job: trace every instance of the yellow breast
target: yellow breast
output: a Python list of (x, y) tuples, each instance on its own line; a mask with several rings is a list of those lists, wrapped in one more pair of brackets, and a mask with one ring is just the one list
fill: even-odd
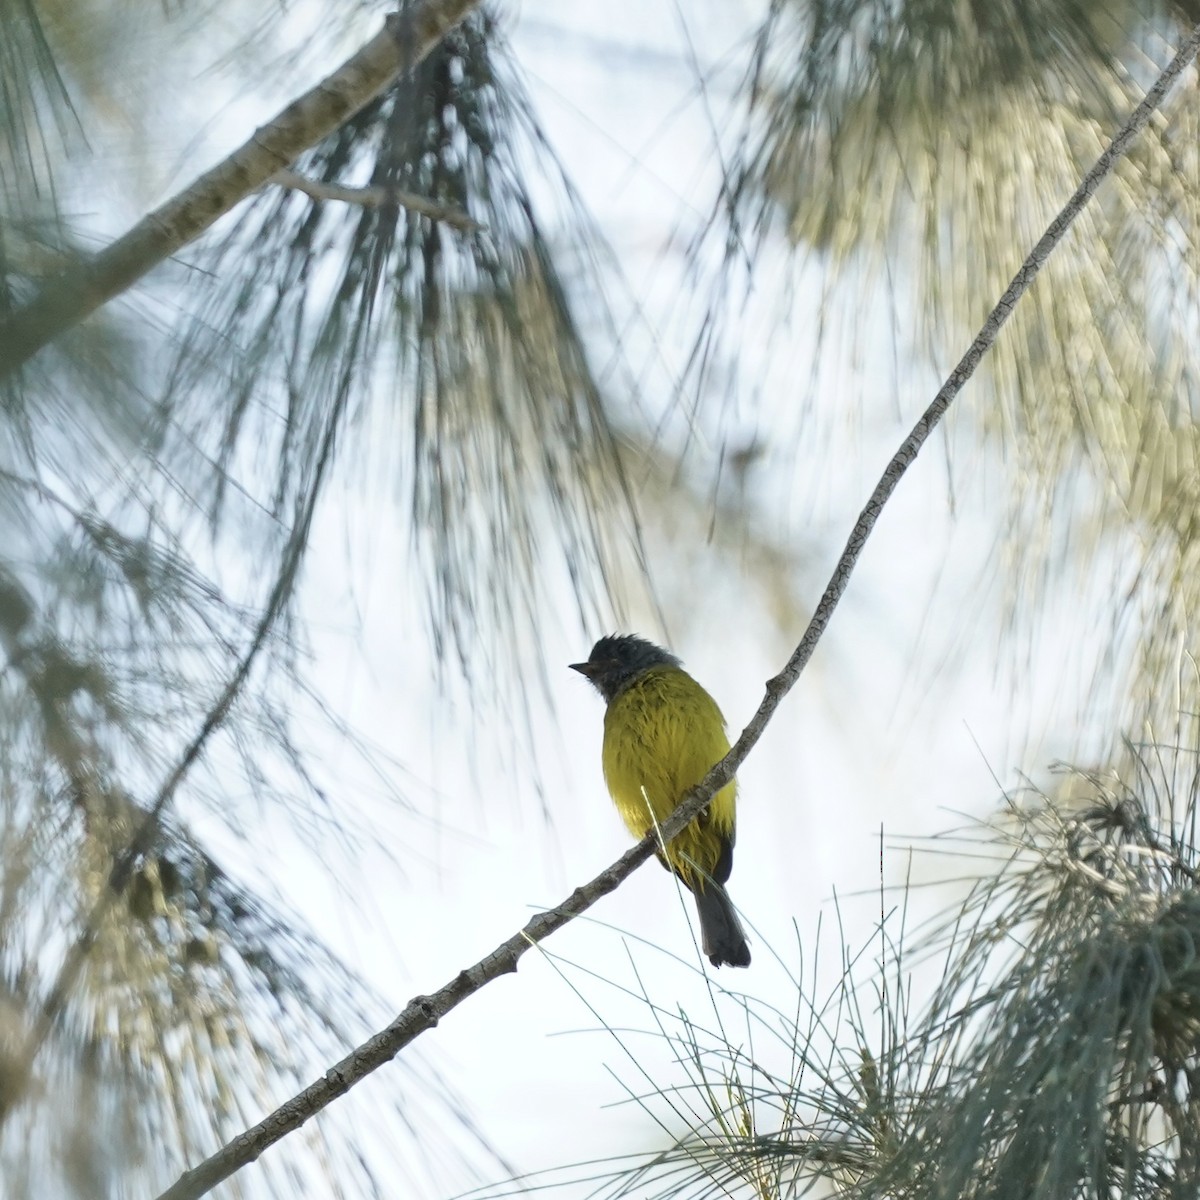
[[(650, 669), (611, 702), (606, 710), (603, 747), (603, 768), (607, 786), (620, 814), (633, 836), (640, 839), (670, 814), (684, 796), (730, 749), (721, 712), (709, 694), (681, 668), (663, 666)], [(694, 865), (711, 875), (719, 857), (722, 843), (734, 841), (736, 782), (730, 782), (714, 798), (704, 818), (691, 824), (669, 847), (670, 864), (688, 881)]]

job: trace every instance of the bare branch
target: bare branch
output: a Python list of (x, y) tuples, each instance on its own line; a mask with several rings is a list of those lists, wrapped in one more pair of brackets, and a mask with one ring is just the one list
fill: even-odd
[(930, 435), (995, 340), (1002, 327), (1076, 217), (1200, 49), (1200, 23), (1035, 246), (988, 317), (974, 341), (890, 461), (856, 522), (804, 635), (785, 667), (767, 683), (764, 700), (727, 756), (716, 765), (661, 826), (557, 907), (534, 917), (525, 927), (433, 994), (414, 998), (391, 1024), (355, 1049), (322, 1077), (232, 1141), (199, 1166), (185, 1173), (159, 1200), (197, 1200), (395, 1056), (469, 996), (503, 974), (515, 972), (521, 955), (612, 891), (653, 853), (660, 841), (671, 841), (732, 777), (807, 664), (847, 586), (853, 570), (886, 502)]
[(391, 1024), (360, 1045), (319, 1079), (286, 1102), (256, 1126), (244, 1132), (161, 1194), (158, 1200), (197, 1200), (301, 1125), (371, 1073), (387, 1063), (420, 1034), (433, 1027), (458, 1004), (500, 976), (515, 971), (522, 954), (611, 892), (652, 854), (658, 844), (651, 836), (639, 843), (591, 881), (575, 890), (561, 905), (535, 916), (518, 932), (433, 994), (413, 998)]
[(257, 131), (238, 149), (138, 223), (108, 247), (47, 284), (35, 298), (0, 323), (0, 377), (13, 372), (42, 348), (193, 240), (282, 169), (289, 168), (299, 154), (323, 138), (386, 89), (400, 72), (425, 59), (447, 32), (478, 7), (480, 0), (423, 0), (402, 16), (389, 16), (384, 29), (334, 71)]
[(484, 227), (460, 208), (445, 206), (411, 192), (385, 186), (352, 187), (311, 179), (289, 169), (280, 171), (271, 177), (270, 183), (301, 192), (316, 200), (341, 202), (372, 208), (394, 205), (468, 232), (478, 231)]

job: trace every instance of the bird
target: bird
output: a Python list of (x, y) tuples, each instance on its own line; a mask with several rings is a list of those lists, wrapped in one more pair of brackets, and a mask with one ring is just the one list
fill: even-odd
[[(610, 795), (629, 832), (639, 840), (658, 827), (730, 748), (721, 711), (709, 693), (683, 669), (680, 658), (640, 636), (612, 634), (598, 639), (585, 662), (568, 664), (591, 682), (606, 702), (602, 756), (603, 773)], [(703, 951), (713, 966), (748, 967), (751, 960), (745, 932), (724, 886), (732, 870), (736, 825), (736, 781), (732, 780), (714, 795), (709, 807), (658, 853), (659, 860), (689, 888), (695, 899), (701, 930)]]

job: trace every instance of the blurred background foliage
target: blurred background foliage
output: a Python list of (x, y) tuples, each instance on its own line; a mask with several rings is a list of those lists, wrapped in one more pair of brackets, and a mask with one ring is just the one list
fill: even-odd
[[(1195, 4), (966, 3), (776, 0), (760, 30), (746, 86), (749, 120), (740, 135), (727, 201), (714, 220), (720, 237), (732, 223), (753, 260), (774, 254), (780, 237), (849, 293), (848, 308), (888, 294), (903, 361), (926, 361), (943, 375), (954, 364), (1030, 248), (1198, 17)], [(1196, 606), (1197, 373), (1191, 346), (1196, 331), (1200, 221), (1199, 97), (1193, 81), (1179, 89), (1073, 229), (984, 363), (969, 421), (973, 431), (997, 443), (1011, 465), (1011, 520), (994, 554), (1005, 561), (1010, 621), (1024, 645), (1036, 632), (1049, 587), (1071, 571), (1108, 597), (1104, 620), (1121, 649), (1097, 662), (1096, 704), (1115, 727), (1147, 718), (1173, 719), (1180, 662), (1195, 651), (1191, 616)], [(969, 449), (960, 460), (960, 484), (978, 460)]]
[[(593, 630), (633, 611), (685, 622), (694, 547), (709, 544), (749, 570), (766, 618), (788, 636), (803, 626), (821, 535), (785, 536), (758, 471), (772, 453), (817, 462), (801, 445), (772, 445), (770, 416), (751, 438), (729, 436), (721, 398), (771, 341), (746, 339), (737, 301), (781, 272), (818, 270), (829, 314), (812, 319), (854, 342), (877, 328), (854, 317), (888, 296), (899, 372), (951, 365), (1024, 255), (1197, 14), (1195, 4), (774, 0), (764, 13), (751, 7), (719, 133), (723, 179), (684, 269), (712, 288), (668, 399), (645, 393), (627, 357), (628, 321), (646, 320), (540, 128), (498, 13), (480, 10), (414, 71), (294, 165), (313, 188), (268, 187), (145, 283), (14, 371), (0, 362), (0, 745), (1, 1151), (12, 1194), (133, 1194), (227, 1136), (385, 1016), (385, 1009), (254, 874), (217, 860), (199, 826), (239, 833), (239, 805), (272, 810), (304, 839), (373, 840), (378, 830), (330, 801), (328, 770), (306, 747), (315, 720), (371, 758), (313, 688), (299, 592), (310, 534), (338, 484), (389, 497), (410, 542), (416, 604), (400, 616), (452, 680), (489, 681), (465, 694), (505, 711), (537, 682), (545, 614), (571, 595), (576, 627)], [(1018, 645), (1036, 636), (1045, 592), (1067, 578), (1103, 597), (1094, 694), (1112, 729), (1169, 720), (1192, 703), (1193, 614), (1199, 594), (1196, 370), (1199, 111), (1193, 77), (1135, 147), (1017, 313), (986, 365), (981, 399), (952, 439), (960, 471), (972, 470), (972, 437), (999, 448), (1010, 467), (1011, 520), (992, 557)], [(376, 30), (384, 10), (366, 4), (315, 15), (282, 3), (0, 0), (0, 319), (198, 169), (191, 141), (208, 122), (240, 140), (263, 115), (245, 97), (295, 93), (297, 78)], [(498, 1158), (429, 1061), (407, 1059), (409, 1096), (391, 1114), (406, 1170), (429, 1172), (439, 1191)], [(376, 1167), (327, 1126), (265, 1182), (283, 1195), (311, 1168), (347, 1196), (381, 1190)], [(120, 898), (107, 896), (112, 865), (182, 762), (188, 775)], [(88, 961), (36, 1059), (26, 1054), (68, 948), (84, 933)], [(1157, 1002), (1123, 985), (1114, 991), (1113, 1020)], [(319, 199), (321, 185), (366, 190), (369, 204)], [(870, 343), (857, 347), (868, 368), (885, 354)], [(387, 802), (420, 816), (396, 785)]]

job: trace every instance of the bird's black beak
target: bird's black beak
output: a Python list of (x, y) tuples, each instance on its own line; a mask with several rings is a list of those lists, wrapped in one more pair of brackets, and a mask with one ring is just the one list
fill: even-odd
[(570, 669), (579, 672), (591, 680), (597, 669), (597, 664), (590, 662), (583, 662), (579, 663), (568, 664)]

